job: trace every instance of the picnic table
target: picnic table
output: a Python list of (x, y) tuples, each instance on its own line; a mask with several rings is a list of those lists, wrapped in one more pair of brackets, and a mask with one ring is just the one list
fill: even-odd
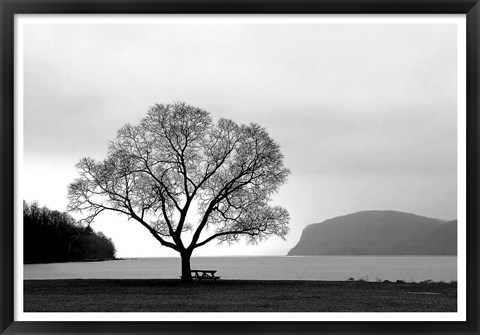
[(200, 281), (202, 281), (204, 279), (210, 280), (210, 279), (215, 281), (215, 283), (217, 279), (220, 279), (220, 277), (215, 275), (215, 273), (218, 271), (214, 270), (191, 270), (192, 279), (197, 279)]

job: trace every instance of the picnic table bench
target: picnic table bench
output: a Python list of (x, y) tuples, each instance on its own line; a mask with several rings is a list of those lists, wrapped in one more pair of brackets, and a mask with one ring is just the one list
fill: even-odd
[(217, 279), (220, 279), (220, 277), (215, 275), (215, 273), (218, 271), (214, 270), (191, 270), (192, 279), (197, 279), (200, 281), (202, 281), (204, 279), (210, 280), (214, 280), (216, 282)]

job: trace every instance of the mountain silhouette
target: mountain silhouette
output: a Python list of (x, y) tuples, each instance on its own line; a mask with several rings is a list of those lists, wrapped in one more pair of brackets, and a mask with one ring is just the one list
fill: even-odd
[(300, 240), (295, 247), (289, 251), (287, 255), (457, 255), (457, 221), (446, 221), (395, 211), (363, 211), (330, 219), (323, 222), (309, 225), (303, 230)]

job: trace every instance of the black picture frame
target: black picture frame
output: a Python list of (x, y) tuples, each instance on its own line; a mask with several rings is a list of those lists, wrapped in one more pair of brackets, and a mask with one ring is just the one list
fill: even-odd
[[(480, 54), (479, 31), (480, 7), (479, 0), (258, 0), (109, 0), (0, 0), (1, 42), (1, 87), (1, 142), (0, 157), (1, 165), (0, 188), (1, 192), (0, 213), (1, 252), (0, 275), (0, 334), (20, 334), (33, 333), (56, 334), (214, 334), (367, 334), (479, 334), (479, 279), (479, 218), (478, 214), (479, 168), (479, 92), (480, 75), (479, 68)], [(227, 322), (63, 322), (15, 322), (13, 313), (14, 295), (14, 155), (14, 15), (27, 13), (36, 14), (144, 14), (171, 13), (194, 14), (262, 14), (266, 13), (281, 14), (311, 14), (315, 13), (334, 14), (466, 14), (467, 22), (467, 235), (467, 322), (337, 322)]]

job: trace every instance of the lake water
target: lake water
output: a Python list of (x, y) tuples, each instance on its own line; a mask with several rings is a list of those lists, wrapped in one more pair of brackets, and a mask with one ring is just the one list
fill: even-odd
[[(449, 281), (457, 279), (457, 257), (430, 256), (267, 256), (263, 257), (202, 257), (192, 258), (192, 269), (216, 269), (218, 275), (225, 279), (280, 280), (346, 280), (351, 277), (357, 279), (364, 279), (369, 281), (384, 280), (392, 280), (418, 281), (430, 279), (436, 281)], [(37, 264), (24, 265), (24, 279), (61, 279), (88, 278), (131, 279), (180, 278), (180, 258), (138, 258), (131, 259), (97, 262), (88, 262)]]

